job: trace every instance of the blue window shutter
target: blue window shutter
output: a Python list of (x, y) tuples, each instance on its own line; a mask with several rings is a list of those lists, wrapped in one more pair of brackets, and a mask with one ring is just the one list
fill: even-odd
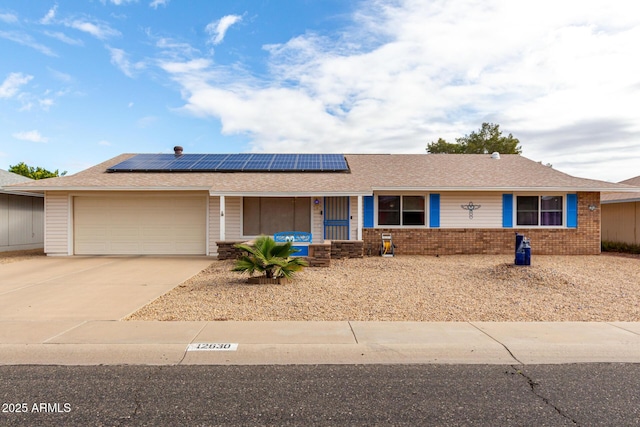
[(578, 217), (577, 206), (577, 194), (567, 194), (567, 228), (577, 228), (577, 222)]
[(513, 228), (513, 194), (502, 194), (503, 204), (503, 224), (502, 224), (504, 228)]
[(429, 213), (429, 227), (436, 228), (440, 227), (440, 194), (430, 194), (429, 198), (430, 202)]
[(364, 196), (363, 199), (364, 216), (363, 227), (366, 228), (374, 228), (374, 205), (373, 196)]

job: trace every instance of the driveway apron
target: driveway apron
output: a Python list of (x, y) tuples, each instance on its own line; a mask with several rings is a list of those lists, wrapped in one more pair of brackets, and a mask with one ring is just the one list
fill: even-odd
[(213, 259), (202, 257), (43, 257), (12, 263), (0, 264), (0, 321), (120, 320), (199, 272), (211, 263)]

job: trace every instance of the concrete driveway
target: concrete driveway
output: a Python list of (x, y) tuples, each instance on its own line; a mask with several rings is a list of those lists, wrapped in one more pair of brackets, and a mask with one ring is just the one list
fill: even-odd
[(37, 257), (32, 259), (0, 265), (0, 321), (120, 320), (199, 272), (213, 262), (211, 258), (195, 257)]

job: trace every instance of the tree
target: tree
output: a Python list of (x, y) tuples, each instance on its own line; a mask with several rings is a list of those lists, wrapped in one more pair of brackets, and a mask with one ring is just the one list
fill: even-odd
[(488, 123), (483, 123), (480, 130), (456, 139), (456, 143), (450, 143), (440, 137), (437, 142), (432, 142), (427, 145), (427, 152), (434, 154), (438, 153), (461, 154), (483, 154), (497, 152), (504, 154), (521, 154), (522, 151), (519, 140), (511, 135), (503, 136), (498, 124)]
[(235, 247), (247, 253), (238, 259), (232, 271), (247, 272), (251, 277), (255, 272), (264, 273), (267, 279), (284, 277), (289, 278), (296, 272), (309, 264), (303, 259), (290, 256), (296, 252), (292, 247), (292, 242), (287, 242), (283, 244), (278, 244), (270, 236), (259, 236), (253, 245), (243, 244), (237, 244)]
[(21, 162), (16, 165), (9, 166), (9, 172), (15, 173), (35, 180), (48, 178), (62, 176), (66, 175), (67, 171), (59, 172), (58, 169), (52, 172), (45, 169), (41, 167), (31, 167), (24, 163), (25, 162)]

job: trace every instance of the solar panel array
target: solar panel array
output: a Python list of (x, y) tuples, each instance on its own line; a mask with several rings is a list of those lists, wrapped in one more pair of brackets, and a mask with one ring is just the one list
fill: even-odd
[(349, 170), (346, 160), (342, 154), (260, 154), (255, 154), (138, 154), (124, 161), (109, 168), (108, 172), (269, 172), (306, 172), (345, 171)]

